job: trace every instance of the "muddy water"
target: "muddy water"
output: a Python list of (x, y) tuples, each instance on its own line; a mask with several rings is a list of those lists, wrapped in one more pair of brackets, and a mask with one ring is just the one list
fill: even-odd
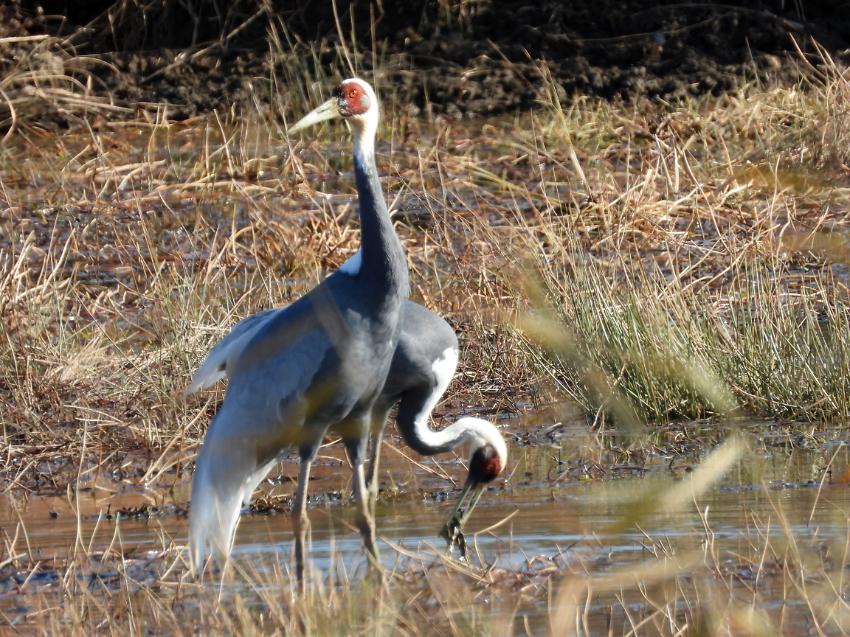
[[(631, 499), (653, 487), (660, 493), (688, 473), (700, 458), (654, 456), (642, 465), (608, 464), (604, 476), (581, 477), (581, 462), (557, 460), (577, 451), (560, 446), (512, 449), (511, 478), (487, 491), (467, 528), (473, 564), (482, 563), (527, 577), (542, 565), (585, 569), (597, 575), (637, 564), (674, 546), (681, 550), (705, 546), (709, 534), (729, 576), (747, 580), (751, 566), (744, 557), (753, 539), (754, 527), (779, 518), (781, 510), (794, 537), (801, 543), (813, 538), (826, 542), (847, 538), (847, 518), (850, 511), (850, 455), (841, 440), (807, 450), (764, 447), (751, 453), (697, 502), (710, 524), (710, 535), (695, 507), (672, 513), (652, 513), (643, 518), (639, 528), (616, 529)], [(167, 486), (144, 490), (132, 485), (103, 485), (63, 496), (46, 497), (7, 493), (0, 500), (0, 524), (7, 539), (18, 535), (16, 553), (30, 562), (71, 555), (81, 545), (94, 554), (119, 546), (126, 557), (150, 558), (186, 542), (187, 518), (181, 513), (188, 498), (188, 481), (180, 477)], [(465, 469), (459, 460), (423, 461), (417, 467), (385, 448), (382, 476), (382, 497), (376, 514), (383, 562), (390, 571), (433, 562), (442, 545), (436, 534), (457, 494), (446, 474), (460, 484)], [(352, 507), (346, 503), (348, 469), (332, 447), (321, 458), (311, 485), (312, 563), (314, 574), (340, 573), (343, 578), (359, 577), (367, 570), (360, 542), (352, 523)], [(241, 563), (260, 575), (276, 568), (285, 573), (292, 567), (292, 530), (288, 515), (244, 512), (234, 552)], [(32, 608), (31, 594), (6, 568), (0, 588), (0, 610), (8, 617), (18, 617), (23, 624)], [(260, 499), (286, 503), (297, 467), (294, 462), (283, 462), (263, 488)], [(532, 626), (546, 626), (549, 604), (543, 595), (519, 605), (519, 615)], [(806, 628), (805, 610), (782, 598), (782, 587), (776, 586), (774, 602), (792, 624)], [(156, 517), (141, 518), (115, 512), (136, 510), (146, 505), (158, 507)], [(44, 572), (46, 591), (56, 574)], [(780, 534), (780, 524), (773, 523), (767, 533)], [(599, 607), (601, 623), (605, 608)]]

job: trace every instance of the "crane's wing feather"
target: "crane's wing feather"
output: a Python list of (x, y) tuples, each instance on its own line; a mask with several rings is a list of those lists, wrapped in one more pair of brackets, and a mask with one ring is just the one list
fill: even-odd
[(257, 330), (269, 320), (274, 313), (281, 312), (284, 308), (273, 308), (245, 318), (235, 325), (231, 330), (209, 353), (201, 365), (195, 373), (189, 386), (184, 392), (184, 396), (188, 396), (202, 389), (206, 389), (212, 386), (221, 379), (228, 375), (234, 361), (240, 354), (246, 344)]
[(210, 553), (221, 562), (229, 555), (242, 503), (249, 501), (252, 492), (274, 464), (276, 457), (287, 448), (304, 443), (305, 437), (322, 435), (303, 426), (311, 405), (322, 400), (317, 378), (328, 357), (333, 355), (333, 344), (320, 325), (307, 320), (309, 313), (290, 307), (255, 316), (254, 326), (239, 324), (227, 338), (234, 337), (228, 346), (224, 340), (218, 347), (232, 352), (223, 358), (228, 364), (229, 383), (225, 399), (211, 424), (199, 453), (194, 477), (190, 515), (190, 542), (193, 567), (199, 570)]

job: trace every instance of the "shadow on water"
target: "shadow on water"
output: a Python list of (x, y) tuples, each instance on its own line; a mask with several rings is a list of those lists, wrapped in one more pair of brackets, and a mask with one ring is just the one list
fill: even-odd
[[(850, 504), (850, 456), (843, 440), (808, 448), (788, 449), (767, 444), (751, 450), (711, 489), (682, 510), (650, 513), (637, 525), (618, 527), (631, 500), (656, 485), (659, 493), (684, 479), (700, 461), (698, 456), (672, 458), (650, 454), (641, 465), (610, 465), (603, 475), (569, 469), (582, 463), (562, 460), (579, 453), (569, 440), (556, 444), (512, 449), (509, 479), (487, 490), (470, 521), (471, 566), (523, 583), (506, 591), (498, 605), (513, 604), (513, 612), (532, 625), (546, 626), (551, 608), (542, 581), (552, 576), (603, 575), (656, 559), (696, 550), (712, 557), (715, 574), (744, 584), (759, 584), (786, 621), (806, 623), (802, 604), (784, 598), (781, 581), (771, 583), (769, 566), (751, 558), (761, 539), (793, 536), (797, 542), (845, 542)], [(32, 619), (34, 596), (61, 598), (62, 563), (81, 552), (91, 557), (88, 567), (74, 569), (73, 578), (98, 583), (94, 594), (108, 595), (118, 582), (118, 570), (102, 556), (116, 551), (125, 563), (136, 563), (138, 581), (158, 582), (166, 557), (183, 573), (187, 522), (188, 481), (182, 479), (166, 489), (129, 491), (113, 485), (59, 498), (5, 493), (0, 500), (0, 521), (8, 551), (0, 572), (0, 611), (24, 626)], [(441, 563), (444, 548), (437, 534), (456, 494), (449, 479), (461, 484), (465, 469), (459, 459), (425, 460), (414, 466), (392, 447), (385, 447), (377, 522), (383, 564), (390, 572), (408, 575)], [(314, 576), (344, 585), (366, 573), (366, 563), (348, 505), (348, 470), (335, 446), (327, 447), (311, 484), (312, 562)], [(295, 461), (285, 461), (276, 469), (241, 520), (234, 554), (240, 567), (262, 579), (277, 572), (289, 577), (292, 560), (292, 527), (286, 511), (296, 471)], [(238, 579), (225, 587), (225, 595), (242, 591)], [(640, 609), (648, 600), (626, 596), (622, 599)], [(596, 601), (591, 606), (605, 615), (608, 602)]]

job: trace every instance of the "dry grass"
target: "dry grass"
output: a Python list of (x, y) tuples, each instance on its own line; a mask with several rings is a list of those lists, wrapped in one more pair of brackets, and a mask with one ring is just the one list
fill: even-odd
[[(850, 89), (843, 70), (827, 63), (792, 87), (747, 83), (730, 95), (671, 104), (543, 103), (537, 112), (486, 122), (435, 122), (412, 119), (389, 106), (380, 138), (379, 165), (411, 267), (414, 298), (448, 317), (462, 335), (464, 358), (445, 411), (508, 412), (536, 402), (569, 397), (591, 424), (605, 417), (628, 432), (678, 417), (751, 415), (838, 422), (847, 419), (850, 354), (847, 278), (848, 173), (846, 143)], [(348, 144), (342, 129), (330, 129), (315, 141), (288, 140), (282, 127), (332, 84), (314, 70), (291, 66), (278, 71), (275, 113), (248, 104), (241, 113), (170, 122), (165, 109), (136, 120), (88, 117), (89, 100), (76, 112), (84, 123), (60, 136), (22, 125), (43, 116), (39, 102), (4, 96), (10, 133), (0, 152), (0, 407), (4, 481), (8, 489), (60, 493), (104, 476), (157, 486), (183, 481), (220, 393), (185, 404), (179, 394), (208, 348), (241, 316), (295, 299), (354, 252), (358, 243)], [(163, 535), (156, 554), (130, 559), (119, 541), (99, 553), (89, 538), (78, 536), (68, 557), (46, 564), (26, 548), (26, 525), (7, 530), (2, 568), (22, 575), (25, 590), (43, 568), (59, 574), (24, 617), (41, 632), (280, 633), (498, 634), (522, 629), (513, 622), (528, 599), (546, 610), (534, 633), (591, 634), (609, 626), (614, 634), (769, 634), (802, 621), (820, 634), (845, 631), (846, 512), (828, 536), (800, 532), (775, 496), (735, 549), (718, 545), (700, 495), (720, 476), (707, 469), (692, 490), (666, 485), (635, 501), (620, 523), (638, 526), (665, 501), (705, 531), (695, 544), (648, 536), (645, 561), (602, 569), (603, 542), (589, 558), (511, 568), (478, 569), (418, 556), (397, 573), (391, 590), (320, 574), (306, 600), (295, 599), (284, 561), (277, 571), (235, 573), (243, 587), (219, 599), (215, 587), (189, 582), (179, 540)], [(740, 460), (740, 446), (717, 449), (705, 464), (724, 467)], [(761, 611), (778, 590), (791, 611)], [(38, 96), (57, 109), (65, 103), (41, 86)], [(27, 67), (20, 66), (3, 81), (27, 83)], [(104, 588), (82, 584), (96, 571)], [(296, 47), (281, 30), (276, 47)], [(611, 441), (590, 435), (598, 451)]]
[[(824, 132), (847, 129), (837, 96), (849, 89), (836, 68), (824, 79), (808, 79), (793, 87), (743, 85), (736, 94), (673, 105), (576, 102), (568, 110), (553, 102), (536, 113), (474, 125), (432, 124), (389, 111), (380, 149), (382, 170), (409, 257), (415, 298), (449, 317), (464, 337), (464, 355), (453, 404), (477, 405), (483, 411), (510, 410), (530, 397), (548, 401), (550, 387), (573, 398), (592, 417), (603, 405), (620, 409), (623, 424), (730, 413), (839, 421), (847, 416), (846, 262), (842, 231), (847, 223), (846, 172)], [(38, 141), (18, 138), (5, 150), (0, 284), (3, 321), (1, 422), (13, 457), (46, 447), (78, 451), (83, 423), (88, 423), (99, 461), (111, 464), (169, 454), (168, 467), (191, 458), (208, 417), (177, 397), (205, 350), (243, 315), (294, 299), (353, 252), (357, 242), (353, 189), (348, 178), (348, 145), (340, 131), (293, 147), (264, 112), (249, 110), (233, 121), (214, 116), (177, 124), (160, 117), (138, 123), (100, 121), (98, 126)], [(528, 346), (511, 325), (532, 310), (564, 324), (573, 351), (567, 356)], [(322, 96), (295, 91), (297, 104)], [(281, 92), (280, 109), (288, 118), (286, 95)]]
[(70, 40), (46, 35), (0, 37), (0, 130), (5, 132), (3, 142), (8, 141), (15, 133), (30, 137), (36, 132), (41, 121), (57, 117), (67, 120), (81, 121), (97, 115), (125, 115), (131, 112), (129, 108), (117, 105), (111, 99), (102, 97), (95, 70), (97, 66), (106, 67), (106, 63), (95, 57), (77, 55)]

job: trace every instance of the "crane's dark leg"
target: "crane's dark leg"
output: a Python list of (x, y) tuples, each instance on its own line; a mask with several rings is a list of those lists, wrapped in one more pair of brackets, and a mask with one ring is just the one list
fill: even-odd
[(357, 523), (366, 549), (371, 562), (373, 566), (379, 567), (379, 558), (376, 544), (374, 519), (371, 514), (369, 507), (365, 484), (363, 464), (361, 463), (354, 468), (354, 489), (355, 501), (357, 508)]
[(295, 541), (296, 573), (300, 591), (305, 593), (304, 561), (305, 557), (305, 542), (309, 529), (309, 520), (306, 509), (308, 485), (311, 467), (315, 454), (315, 450), (311, 450), (307, 453), (302, 452), (296, 494), (292, 509), (292, 518)]
[(353, 488), (355, 503), (357, 509), (356, 522), (361, 534), (371, 566), (380, 570), (380, 566), (375, 537), (375, 531), (374, 520), (370, 512), (365, 481), (364, 463), (368, 438), (369, 419), (362, 421), (360, 435), (346, 440), (346, 445), (353, 472)]
[(365, 479), (368, 495), (370, 513), (374, 520), (378, 489), (378, 473), (380, 461), (380, 455), (383, 436), (386, 425), (389, 412), (389, 408), (383, 409), (376, 407), (372, 423), (370, 434), (370, 440), (369, 459)]

